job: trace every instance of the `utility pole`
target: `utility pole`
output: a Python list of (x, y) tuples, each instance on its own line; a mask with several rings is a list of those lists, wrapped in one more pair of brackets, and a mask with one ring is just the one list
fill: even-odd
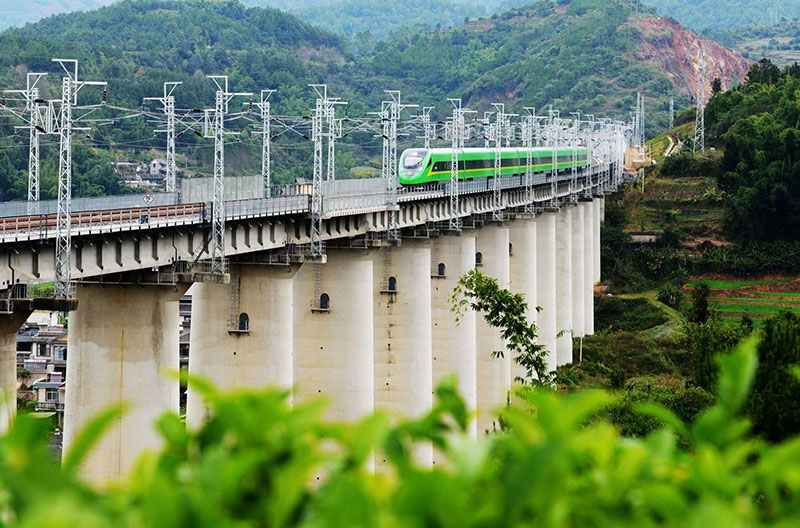
[(693, 153), (704, 153), (705, 149), (705, 134), (704, 117), (706, 102), (706, 69), (707, 67), (705, 47), (701, 44), (698, 54), (699, 68), (699, 77), (696, 102), (696, 114), (694, 138)]
[[(312, 219), (310, 253), (311, 258), (321, 260), (324, 255), (324, 250), (322, 242), (322, 224), (324, 192), (323, 187), (323, 142), (327, 134), (329, 140), (327, 181), (334, 181), (334, 152), (332, 144), (337, 134), (337, 128), (335, 118), (335, 106), (347, 104), (337, 99), (328, 97), (326, 84), (311, 84), (310, 86), (316, 94), (315, 108), (312, 114), (312, 141), (314, 145), (314, 161), (312, 187)], [(323, 130), (323, 126), (326, 119), (329, 123), (329, 132), (325, 134)], [(341, 135), (341, 123), (339, 123), (337, 135)], [(319, 296), (315, 295), (317, 301)]]
[(459, 153), (463, 150), (468, 131), (466, 128), (465, 117), (468, 110), (462, 107), (462, 99), (451, 98), (447, 100), (453, 105), (453, 113), (451, 118), (448, 123), (447, 133), (451, 142), (451, 160), (450, 169), (451, 175), (449, 188), (450, 210), (449, 229), (455, 231), (461, 230), (459, 195), (459, 165), (458, 161)]
[(214, 181), (212, 213), (212, 249), (211, 253), (212, 261), (211, 273), (222, 274), (226, 273), (225, 250), (225, 201), (224, 178), (224, 139), (225, 133), (224, 122), (230, 100), (238, 96), (252, 96), (252, 93), (233, 93), (228, 90), (228, 75), (210, 75), (206, 77), (213, 81), (217, 89), (215, 93), (215, 107), (213, 111), (213, 120), (209, 119), (209, 111), (206, 111), (206, 118), (205, 137), (214, 139)]
[(674, 99), (670, 99), (669, 110), (669, 128), (670, 130), (674, 128)]
[(524, 210), (526, 214), (535, 214), (533, 190), (533, 147), (536, 135), (537, 121), (537, 117), (535, 114), (535, 108), (531, 107), (525, 107), (524, 110), (526, 112), (521, 124), (521, 133), (524, 147), (526, 151), (525, 190), (526, 201)]
[(558, 182), (558, 148), (559, 134), (561, 126), (559, 111), (553, 110), (551, 105), (549, 112), (549, 122), (548, 126), (549, 132), (549, 137), (552, 149), (551, 186), (551, 200), (550, 205), (553, 209), (558, 207)]
[(483, 140), (484, 138), (484, 148), (489, 149), (496, 135), (496, 126), (491, 122), (491, 118), (494, 112), (490, 111), (485, 111), (481, 123), (484, 129)]
[(396, 90), (385, 90), (391, 99), (382, 102), (381, 118), (383, 125), (383, 142), (382, 175), (386, 182), (388, 195), (388, 227), (387, 236), (388, 240), (400, 240), (397, 222), (397, 198), (398, 176), (397, 143), (397, 125), (400, 114), (404, 109), (418, 107), (418, 105), (401, 104), (401, 92)]
[(494, 134), (495, 146), (495, 174), (493, 184), (493, 210), (492, 215), (494, 221), (502, 221), (503, 217), (502, 212), (502, 194), (501, 190), (502, 172), (502, 155), (503, 141), (505, 138), (508, 147), (513, 136), (513, 129), (511, 126), (511, 118), (516, 117), (518, 114), (510, 114), (505, 112), (505, 107), (503, 103), (492, 103), (496, 110), (496, 118)]
[(166, 119), (166, 125), (165, 129), (155, 130), (156, 133), (166, 133), (166, 166), (165, 189), (166, 193), (172, 193), (176, 192), (175, 136), (175, 100), (172, 94), (176, 87), (183, 82), (165, 82), (163, 85), (163, 97), (145, 97), (144, 101), (152, 100), (161, 103)]
[(634, 113), (634, 146), (638, 146), (645, 147), (645, 141), (644, 98), (641, 93), (637, 93), (637, 101)]
[(588, 199), (592, 199), (592, 172), (591, 170), (593, 162), (593, 151), (595, 120), (595, 116), (592, 114), (586, 114), (587, 120), (585, 122), (588, 126), (585, 138), (585, 145), (587, 149), (587, 155), (588, 165), (584, 170), (586, 175), (586, 179), (589, 184), (585, 186), (584, 197)]
[(60, 112), (60, 122), (58, 197), (56, 230), (54, 298), (70, 298), (71, 268), (71, 187), (72, 165), (72, 108), (77, 105), (78, 92), (85, 86), (107, 86), (106, 82), (94, 82), (80, 81), (78, 75), (78, 61), (73, 59), (55, 59), (51, 62), (58, 62), (66, 74), (62, 80), (62, 90)]
[(25, 102), (24, 113), (30, 114), (27, 120), (22, 115), (12, 111), (17, 116), (28, 122), (28, 124), (16, 128), (29, 129), (29, 154), (28, 177), (27, 210), (28, 215), (39, 215), (40, 185), (40, 133), (48, 133), (46, 127), (49, 121), (42, 112), (42, 107), (40, 103), (44, 102), (39, 96), (38, 81), (48, 73), (37, 73), (29, 72), (26, 77), (26, 90), (4, 90), (4, 93), (18, 93), (24, 96)]
[(572, 112), (570, 113), (573, 117), (573, 121), (571, 129), (572, 160), (572, 164), (570, 190), (570, 203), (578, 203), (577, 189), (578, 185), (577, 149), (578, 147), (578, 137), (580, 125), (580, 112)]
[(434, 107), (423, 107), (420, 117), (422, 124), (424, 144), (425, 150), (430, 149), (430, 143), (432, 138), (435, 137), (435, 124), (431, 122), (431, 118), (430, 114)]
[(261, 172), (263, 188), (263, 198), (271, 198), (271, 152), (270, 148), (271, 138), (271, 104), (268, 100), (276, 90), (261, 90), (260, 95), (260, 102), (254, 104), (260, 110), (261, 123), (262, 127), (260, 133), (262, 137), (261, 168)]

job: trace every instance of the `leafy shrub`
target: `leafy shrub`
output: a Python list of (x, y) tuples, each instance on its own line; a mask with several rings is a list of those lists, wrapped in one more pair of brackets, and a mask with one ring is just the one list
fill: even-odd
[(668, 284), (658, 290), (657, 295), (658, 301), (674, 309), (680, 309), (685, 299), (685, 295), (680, 287), (673, 284)]
[(607, 331), (611, 330), (633, 332), (644, 330), (663, 324), (667, 321), (667, 317), (658, 307), (653, 305), (646, 299), (641, 298), (627, 299), (615, 296), (595, 296), (595, 331)]
[(673, 343), (665, 339), (656, 340), (631, 332), (618, 332), (608, 335), (589, 336), (583, 339), (583, 361), (580, 366), (586, 377), (608, 377), (615, 371), (622, 371), (626, 377), (667, 375), (690, 376), (692, 371), (690, 356), (680, 342)]
[[(515, 403), (501, 412), (506, 431), (470, 439), (465, 431), (469, 416), (451, 381), (437, 389), (436, 407), (420, 419), (390, 424), (385, 416), (369, 416), (352, 425), (322, 423), (323, 405), (316, 401), (289, 406), (287, 393), (271, 390), (223, 394), (199, 385), (211, 409), (209, 421), (198, 429), (185, 429), (178, 416), (166, 414), (157, 422), (165, 447), (140, 459), (129, 479), (116, 486), (95, 489), (74, 476), (81, 453), (70, 453), (61, 469), (49, 457), (41, 422), (29, 415), (19, 416), (9, 433), (0, 437), (0, 486), (4, 524), (17, 526), (146, 527), (236, 527), (513, 526), (792, 526), (800, 521), (800, 482), (794, 477), (800, 460), (800, 439), (772, 445), (748, 439), (748, 422), (740, 416), (756, 370), (755, 342), (722, 358), (717, 404), (700, 411), (707, 400), (696, 388), (674, 398), (673, 410), (659, 405), (633, 403), (618, 413), (642, 413), (648, 421), (630, 425), (633, 438), (626, 438), (604, 417), (620, 398), (600, 391), (582, 391), (562, 397), (545, 388), (521, 388)], [(434, 468), (421, 467), (414, 459), (414, 448), (421, 442), (434, 442), (441, 458)], [(387, 459), (388, 470), (373, 475), (366, 469), (374, 452)], [(99, 418), (98, 425), (114, 422), (114, 412)], [(698, 414), (689, 426), (682, 417)], [(322, 471), (326, 476), (318, 482), (314, 476)]]
[(667, 387), (669, 386), (641, 388), (637, 386), (625, 393), (623, 397), (605, 410), (600, 414), (617, 427), (622, 435), (628, 437), (644, 437), (651, 433), (659, 427), (659, 422), (651, 416), (637, 412), (637, 406), (647, 403), (653, 403), (663, 406), (677, 416), (682, 422), (688, 426), (704, 411), (714, 403), (714, 396), (700, 387), (685, 388)]
[(662, 177), (673, 178), (688, 177), (686, 178), (716, 177), (719, 170), (720, 162), (720, 157), (717, 155), (694, 155), (686, 153), (680, 153), (664, 158), (660, 164), (659, 173)]
[(699, 386), (709, 391), (713, 390), (717, 380), (717, 370), (716, 366), (717, 356), (731, 350), (742, 338), (744, 334), (740, 328), (734, 328), (724, 325), (718, 316), (711, 316), (702, 323), (695, 323), (689, 322), (686, 327), (686, 342), (692, 358), (694, 382)]

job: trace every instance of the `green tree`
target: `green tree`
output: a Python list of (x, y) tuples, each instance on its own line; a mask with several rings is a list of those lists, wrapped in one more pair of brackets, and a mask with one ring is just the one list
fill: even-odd
[(710, 293), (710, 289), (708, 284), (704, 282), (699, 282), (691, 289), (691, 298), (692, 302), (688, 318), (691, 323), (701, 325), (707, 322), (711, 314), (708, 300)]
[(796, 370), (800, 365), (800, 318), (789, 311), (785, 311), (780, 314), (766, 320), (763, 329), (763, 338), (757, 347), (759, 364), (754, 383), (754, 389), (749, 402), (749, 413), (752, 419), (754, 432), (772, 441), (780, 441), (800, 433), (800, 382), (797, 377)]
[(712, 96), (722, 92), (722, 82), (720, 78), (719, 77), (715, 77), (712, 81), (711, 86), (712, 92)]
[[(537, 328), (535, 323), (529, 323), (527, 319), (528, 305), (523, 295), (500, 287), (498, 281), (483, 274), (474, 268), (460, 279), (451, 299), (454, 312), (460, 317), (467, 308), (482, 314), (487, 324), (500, 330), (513, 362), (521, 366), (525, 372), (525, 377), (516, 377), (515, 381), (524, 384), (532, 384), (549, 387), (554, 383), (554, 372), (548, 371), (546, 361), (547, 351), (545, 347), (537, 342)], [(493, 357), (505, 357), (504, 349), (491, 352)]]
[(723, 324), (720, 318), (712, 314), (703, 323), (687, 322), (685, 339), (692, 359), (693, 379), (695, 384), (710, 392), (716, 388), (717, 378), (717, 361), (719, 356), (731, 350), (741, 339), (743, 335), (740, 329), (729, 327)]

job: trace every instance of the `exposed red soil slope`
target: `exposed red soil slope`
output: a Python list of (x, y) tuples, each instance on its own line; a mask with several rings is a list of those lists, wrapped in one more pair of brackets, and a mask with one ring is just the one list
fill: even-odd
[(710, 82), (715, 78), (720, 78), (724, 90), (731, 86), (734, 78), (744, 79), (752, 63), (738, 53), (726, 49), (716, 42), (700, 39), (696, 33), (685, 29), (675, 21), (669, 18), (643, 17), (630, 22), (643, 33), (636, 55), (637, 59), (654, 64), (672, 80), (678, 90), (687, 95), (692, 95), (697, 92), (699, 75), (698, 49), (702, 41), (706, 51), (707, 69), (707, 97), (711, 97)]

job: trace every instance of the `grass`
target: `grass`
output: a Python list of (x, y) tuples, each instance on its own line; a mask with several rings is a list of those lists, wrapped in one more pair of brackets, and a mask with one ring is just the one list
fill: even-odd
[(785, 283), (793, 281), (797, 279), (781, 279), (759, 280), (744, 281), (730, 280), (714, 280), (696, 279), (691, 281), (687, 285), (689, 288), (693, 287), (699, 283), (705, 283), (712, 289), (736, 289), (747, 286), (753, 286), (775, 284)]
[(775, 305), (763, 304), (711, 304), (714, 310), (722, 314), (732, 314), (747, 313), (753, 315), (774, 315), (788, 309), (794, 313), (800, 315), (800, 307), (794, 308), (788, 308)]
[(800, 304), (800, 299), (794, 300), (789, 300), (773, 298), (765, 298), (757, 299), (745, 297), (724, 297), (712, 296), (708, 298), (713, 301), (741, 301), (756, 305), (762, 305), (778, 303), (795, 304)]
[(768, 296), (794, 297), (800, 298), (800, 292), (750, 292), (757, 295)]

